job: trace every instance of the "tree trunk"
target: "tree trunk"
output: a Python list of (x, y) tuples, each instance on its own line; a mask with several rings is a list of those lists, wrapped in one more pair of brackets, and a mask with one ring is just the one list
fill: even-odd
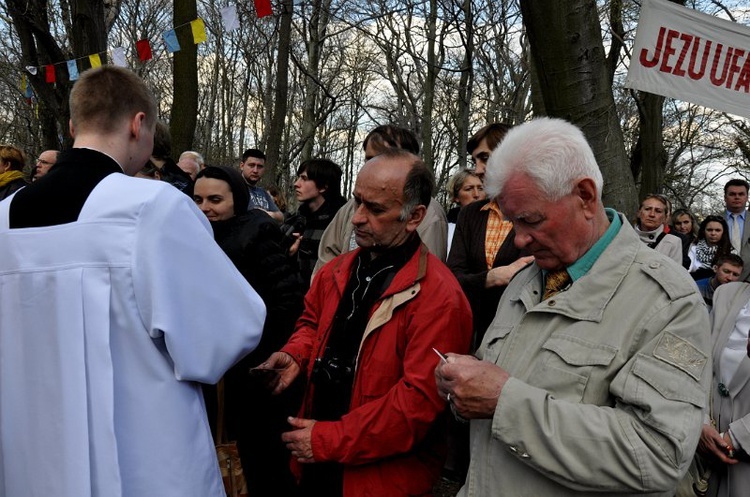
[(276, 79), (276, 85), (274, 91), (274, 109), (270, 127), (267, 134), (266, 157), (266, 164), (271, 166), (274, 178), (276, 175), (276, 169), (280, 167), (279, 161), (284, 131), (287, 108), (289, 60), (290, 56), (293, 7), (293, 0), (282, 0), (279, 27), (279, 37)]
[[(631, 170), (640, 172), (640, 183), (639, 200), (643, 198), (650, 193), (661, 193), (663, 189), (664, 178), (667, 158), (663, 142), (663, 110), (665, 97), (647, 92), (638, 92), (635, 98), (637, 103), (639, 118), (639, 135), (635, 149), (631, 154)], [(676, 4), (685, 5), (685, 0), (669, 0)], [(633, 173), (634, 178), (638, 178), (638, 174)]]
[[(37, 74), (29, 74), (28, 78), (39, 101), (39, 119), (44, 148), (56, 149), (72, 145), (72, 139), (68, 132), (70, 113), (68, 102), (69, 92), (73, 85), (64, 62), (93, 54), (99, 54), (103, 63), (106, 63), (106, 34), (108, 26), (104, 16), (116, 17), (119, 10), (119, 2), (113, 1), (106, 3), (107, 13), (103, 3), (83, 0), (73, 0), (70, 4), (70, 12), (64, 11), (61, 14), (64, 19), (71, 19), (66, 26), (71, 31), (67, 34), (71, 42), (73, 54), (64, 53), (52, 35), (47, 14), (49, 7), (47, 0), (8, 0), (7, 5), (13, 24), (18, 34), (21, 48), (23, 66), (33, 66), (39, 69)], [(56, 81), (53, 85), (45, 81), (45, 68), (46, 64), (54, 64), (56, 75)], [(88, 59), (84, 59), (78, 63), (80, 73), (90, 67)]]
[(429, 10), (427, 22), (427, 53), (426, 76), (424, 84), (424, 96), (422, 104), (421, 123), (422, 153), (422, 157), (425, 164), (432, 172), (435, 168), (432, 141), (432, 129), (433, 121), (432, 116), (435, 94), (435, 86), (439, 69), (435, 52), (436, 48), (437, 12), (437, 0), (429, 0)]
[(173, 83), (174, 93), (170, 116), (170, 132), (172, 140), (172, 147), (175, 158), (182, 152), (193, 148), (198, 109), (197, 43), (195, 44), (190, 26), (183, 25), (197, 18), (197, 9), (196, 0), (174, 2), (174, 26), (182, 26), (176, 32), (181, 49), (173, 54)]
[(302, 139), (304, 143), (300, 157), (300, 162), (311, 158), (315, 142), (315, 134), (319, 124), (318, 107), (321, 98), (320, 77), (321, 71), (320, 67), (321, 53), (325, 39), (325, 34), (329, 19), (330, 1), (314, 0), (308, 27), (307, 58), (307, 68), (302, 68), (305, 79), (305, 93), (303, 107), (303, 116), (301, 125), (302, 131)]
[(464, 49), (465, 47), (464, 56), (461, 67), (461, 74), (459, 86), (458, 117), (459, 142), (458, 153), (458, 161), (459, 169), (464, 169), (467, 165), (467, 154), (466, 154), (470, 122), (471, 103), (473, 92), (474, 72), (473, 74), (474, 51), (474, 33), (472, 7), (472, 0), (464, 0), (462, 8), (464, 16), (465, 36)]
[(570, 0), (566, 2), (543, 2), (528, 0), (521, 0), (520, 4), (531, 47), (532, 58), (537, 73), (546, 112), (549, 116), (563, 118), (581, 127), (593, 150), (605, 180), (603, 199), (605, 204), (630, 215), (635, 212), (637, 205), (635, 184), (629, 167), (608, 73), (600, 29), (596, 0)]
[(666, 154), (663, 144), (663, 106), (665, 98), (661, 96), (645, 92), (638, 92), (637, 98), (639, 118), (639, 137), (634, 151), (631, 156), (631, 168), (641, 172), (639, 199), (643, 199), (648, 193), (661, 193), (663, 184), (666, 162)]

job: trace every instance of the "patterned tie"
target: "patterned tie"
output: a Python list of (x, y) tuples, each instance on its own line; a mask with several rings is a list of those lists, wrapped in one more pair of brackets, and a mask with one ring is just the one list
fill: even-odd
[(739, 214), (731, 214), (732, 219), (732, 223), (730, 235), (731, 243), (735, 250), (739, 253), (741, 249), (741, 238), (740, 233)]
[(563, 269), (563, 270), (554, 271), (547, 274), (546, 278), (545, 289), (543, 300), (545, 300), (561, 291), (563, 289), (572, 281), (567, 271)]

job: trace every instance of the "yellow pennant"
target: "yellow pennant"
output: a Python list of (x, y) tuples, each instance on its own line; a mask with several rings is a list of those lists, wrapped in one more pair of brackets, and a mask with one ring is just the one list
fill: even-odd
[(89, 55), (89, 57), (90, 63), (92, 68), (96, 68), (101, 66), (101, 60), (99, 54), (91, 54), (93, 55)]
[(206, 41), (206, 36), (205, 25), (202, 19), (198, 18), (190, 23), (195, 45)]

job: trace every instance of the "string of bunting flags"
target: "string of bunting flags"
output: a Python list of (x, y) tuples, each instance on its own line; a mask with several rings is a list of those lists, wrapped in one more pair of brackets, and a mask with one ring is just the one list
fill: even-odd
[[(38, 66), (26, 66), (26, 71), (32, 75), (36, 75), (43, 71), (46, 83), (53, 84), (57, 82), (57, 66), (64, 66), (67, 70), (70, 81), (76, 81), (79, 76), (78, 62), (82, 60), (88, 60), (91, 67), (95, 68), (102, 65), (101, 56), (104, 52), (100, 52), (69, 60)], [(181, 50), (175, 31), (189, 25), (192, 32), (194, 44), (206, 42), (206, 31), (204, 21), (200, 18), (193, 20), (163, 32), (161, 37), (167, 52), (173, 53)], [(230, 5), (221, 9), (222, 24), (226, 32), (230, 33), (239, 27), (236, 5)], [(135, 48), (139, 61), (146, 62), (153, 58), (152, 42), (147, 38), (136, 41)], [(271, 0), (253, 0), (258, 19), (272, 15)], [(116, 47), (111, 50), (111, 60), (115, 66), (127, 67), (126, 51), (124, 47)], [(26, 100), (29, 104), (34, 96), (31, 85), (24, 74), (22, 74), (20, 88)]]

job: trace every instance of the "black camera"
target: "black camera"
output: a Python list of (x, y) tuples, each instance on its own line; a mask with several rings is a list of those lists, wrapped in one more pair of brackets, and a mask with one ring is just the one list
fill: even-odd
[(280, 245), (284, 253), (288, 252), (289, 248), (294, 244), (297, 239), (293, 234), (297, 233), (301, 234), (304, 230), (306, 226), (306, 218), (301, 215), (295, 215), (288, 218), (280, 227), (282, 237)]
[(323, 383), (334, 384), (340, 384), (351, 377), (353, 372), (353, 367), (344, 363), (344, 361), (335, 357), (331, 358), (326, 356), (316, 358), (313, 367), (311, 378), (312, 382), (319, 384)]

